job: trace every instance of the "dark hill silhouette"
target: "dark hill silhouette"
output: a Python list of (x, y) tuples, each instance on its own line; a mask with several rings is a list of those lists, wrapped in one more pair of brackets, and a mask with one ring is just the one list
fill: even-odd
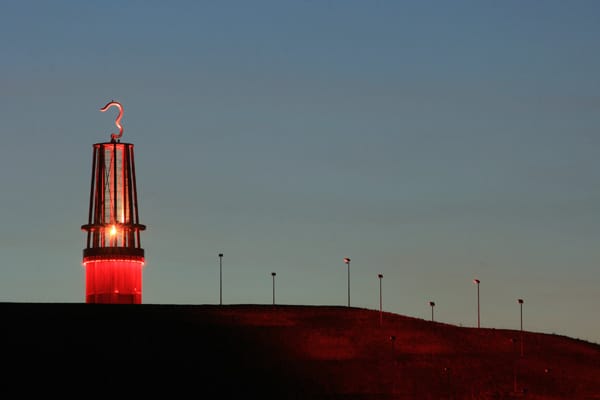
[[(0, 303), (3, 324), (1, 337), (4, 348), (2, 360), (5, 367), (3, 390), (18, 389), (23, 397), (30, 394), (101, 396), (108, 394), (114, 397), (159, 395), (177, 398), (315, 399), (600, 399), (600, 345), (558, 335), (524, 332), (522, 357), (519, 330), (465, 328), (384, 312), (381, 327), (379, 311), (335, 306), (237, 305), (110, 305), (67, 303)], [(25, 376), (28, 384), (20, 383)]]

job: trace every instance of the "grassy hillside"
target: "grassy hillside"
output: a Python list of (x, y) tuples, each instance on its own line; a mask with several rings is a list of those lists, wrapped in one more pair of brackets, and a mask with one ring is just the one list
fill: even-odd
[(383, 313), (383, 325), (378, 311), (343, 307), (240, 305), (217, 306), (195, 305), (123, 305), (0, 303), (0, 311), (4, 321), (1, 337), (4, 346), (3, 361), (8, 370), (4, 384), (13, 385), (16, 378), (27, 376), (38, 385), (15, 385), (28, 393), (66, 393), (79, 384), (86, 389), (81, 394), (158, 395), (216, 398), (381, 399), (600, 399), (600, 346), (562, 336), (525, 332), (521, 357), (521, 332), (512, 330), (465, 328), (387, 313)]

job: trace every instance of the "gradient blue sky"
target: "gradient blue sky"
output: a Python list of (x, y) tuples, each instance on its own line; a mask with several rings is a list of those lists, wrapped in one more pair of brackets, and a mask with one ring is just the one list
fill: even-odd
[(378, 273), (383, 273), (384, 310), (421, 318), (430, 318), (429, 300), (435, 300), (437, 321), (477, 326), (475, 277), (481, 279), (481, 322), (484, 327), (519, 329), (519, 297), (524, 298), (524, 329), (566, 335), (600, 343), (600, 245), (600, 3), (593, 1), (25, 1), (0, 1), (0, 119), (1, 123), (0, 302), (83, 302), (85, 287), (81, 261), (85, 238), (79, 227), (87, 221), (92, 144), (109, 140), (116, 111), (101, 113), (98, 109), (114, 98), (124, 104), (124, 141), (135, 143), (141, 222), (148, 226), (141, 239), (146, 252), (143, 303), (215, 304), (219, 297), (218, 253), (223, 251), (224, 303), (271, 303), (271, 270), (276, 272), (277, 303), (346, 305), (347, 295), (345, 257), (351, 257), (351, 305), (378, 309)]

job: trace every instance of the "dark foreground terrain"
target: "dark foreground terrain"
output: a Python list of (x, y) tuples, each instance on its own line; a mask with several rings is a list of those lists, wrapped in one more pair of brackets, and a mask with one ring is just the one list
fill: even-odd
[(521, 357), (521, 332), (512, 330), (464, 328), (384, 312), (382, 326), (379, 311), (343, 307), (239, 305), (218, 306), (196, 305), (109, 305), (66, 303), (0, 303), (3, 324), (1, 332), (3, 373), (2, 390), (4, 398), (62, 397), (161, 398), (257, 399), (600, 399), (600, 345), (562, 336), (525, 332)]

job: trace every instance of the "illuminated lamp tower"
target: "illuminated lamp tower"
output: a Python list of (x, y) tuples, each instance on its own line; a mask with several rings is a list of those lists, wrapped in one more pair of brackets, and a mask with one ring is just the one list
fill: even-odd
[(119, 112), (115, 122), (120, 134), (111, 134), (110, 142), (93, 144), (93, 151), (88, 223), (80, 228), (87, 233), (87, 244), (83, 252), (83, 266), (85, 270), (86, 295), (86, 303), (133, 304), (140, 304), (142, 300), (142, 271), (145, 259), (140, 243), (140, 231), (145, 230), (145, 226), (139, 223), (133, 144), (119, 142), (124, 130), (120, 123), (124, 109), (119, 102), (111, 101), (99, 111), (104, 112), (115, 106)]

